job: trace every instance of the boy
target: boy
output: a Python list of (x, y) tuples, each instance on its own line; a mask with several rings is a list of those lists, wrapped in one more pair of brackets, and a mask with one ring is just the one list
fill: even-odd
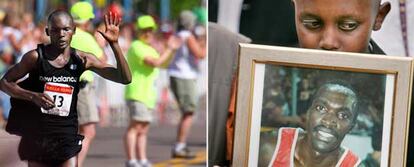
[(338, 0), (334, 1), (324, 0), (294, 0), (295, 10), (295, 20), (297, 33), (300, 47), (304, 48), (351, 52), (368, 53), (385, 54), (372, 42), (370, 42), (371, 32), (372, 30), (376, 31), (380, 29), (383, 21), (390, 9), (390, 4), (387, 2), (380, 4), (380, 0)]
[[(72, 17), (66, 11), (58, 10), (51, 13), (48, 18), (48, 22), (46, 30), (47, 35), (50, 36), (50, 44), (39, 44), (37, 49), (30, 51), (24, 55), (21, 61), (8, 70), (0, 82), (0, 89), (10, 95), (13, 106), (7, 131), (14, 133), (11, 128), (13, 125), (12, 114), (21, 114), (17, 121), (24, 124), (14, 126), (24, 126), (24, 129), (16, 133), (22, 136), (19, 148), (19, 155), (22, 160), (28, 160), (29, 166), (76, 166), (76, 156), (81, 149), (83, 136), (78, 135), (78, 127), (76, 106), (80, 83), (79, 76), (87, 69), (91, 70), (108, 79), (125, 84), (131, 83), (131, 76), (129, 68), (118, 44), (120, 18), (113, 14), (105, 15), (105, 29), (100, 29), (99, 32), (110, 44), (117, 60), (117, 67), (115, 68), (107, 64), (100, 61), (94, 56), (88, 53), (71, 48), (70, 44), (75, 28)], [(18, 80), (27, 74), (30, 76), (22, 82), (17, 84)]]
[[(351, 52), (381, 54), (385, 54), (370, 38), (372, 30), (376, 31), (380, 29), (384, 19), (390, 10), (390, 5), (387, 1), (381, 4), (381, 0), (301, 0), (293, 0), (295, 8), (295, 20), (297, 33), (300, 47), (304, 48)], [(233, 91), (229, 108), (230, 114), (228, 123), (227, 121), (228, 131), (230, 133), (233, 129), (235, 101), (235, 91)], [(232, 141), (232, 135), (230, 135), (228, 141)], [(232, 148), (227, 151), (231, 154)]]

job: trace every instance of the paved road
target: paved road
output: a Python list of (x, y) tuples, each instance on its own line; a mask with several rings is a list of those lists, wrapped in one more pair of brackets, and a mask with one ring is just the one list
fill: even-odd
[[(176, 125), (180, 116), (177, 111), (168, 111), (168, 113), (164, 114), (164, 120), (160, 120), (152, 125), (149, 133), (148, 148), (148, 159), (154, 163), (154, 167), (183, 167), (187, 166), (196, 167), (206, 166), (206, 119), (205, 110), (196, 115), (196, 118), (189, 137), (188, 144), (193, 151), (196, 152), (197, 158), (189, 160), (177, 159), (171, 159), (171, 148), (175, 141), (176, 133)], [(125, 162), (125, 154), (123, 148), (123, 141), (122, 139), (126, 129), (125, 124), (117, 123), (117, 127), (112, 126), (103, 128), (98, 126), (96, 140), (93, 142), (86, 160), (84, 166), (89, 167), (123, 167)], [(17, 153), (17, 148), (19, 140), (19, 137), (10, 135), (0, 128), (0, 167), (27, 167), (26, 163), (19, 160)]]
[[(191, 160), (175, 159), (171, 159), (171, 148), (175, 141), (176, 127), (166, 124), (153, 125), (150, 130), (148, 142), (148, 158), (153, 162), (155, 167), (174, 166), (206, 166), (205, 159), (206, 161), (206, 134), (205, 125), (201, 125), (198, 123), (193, 126), (191, 135), (188, 144), (193, 151), (197, 153), (197, 157)], [(91, 149), (85, 162), (85, 166), (89, 167), (101, 167), (103, 166), (120, 167), (124, 166), (125, 158), (125, 154), (123, 148), (123, 144), (122, 137), (125, 131), (124, 127), (120, 128), (99, 128), (97, 132), (97, 139), (92, 143)]]

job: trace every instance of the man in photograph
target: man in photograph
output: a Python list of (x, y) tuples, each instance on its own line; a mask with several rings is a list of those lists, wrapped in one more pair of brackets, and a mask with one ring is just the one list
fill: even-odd
[(278, 131), (265, 132), (261, 133), (259, 153), (259, 166), (318, 166), (322, 167), (339, 166), (358, 166), (361, 161), (357, 156), (348, 149), (340, 146), (345, 136), (351, 131), (355, 124), (358, 113), (358, 98), (356, 93), (351, 87), (338, 83), (325, 83), (317, 90), (310, 107), (307, 111), (306, 131), (299, 128), (286, 128), (288, 127), (279, 128)]

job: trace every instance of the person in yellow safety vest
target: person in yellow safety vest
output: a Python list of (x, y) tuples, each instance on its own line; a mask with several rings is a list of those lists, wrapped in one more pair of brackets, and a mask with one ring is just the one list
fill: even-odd
[[(78, 101), (77, 106), (78, 114), (79, 128), (80, 134), (85, 136), (85, 139), (83, 141), (83, 146), (78, 158), (79, 166), (82, 166), (83, 162), (86, 157), (90, 145), (94, 138), (96, 133), (95, 128), (96, 123), (99, 122), (98, 110), (96, 102), (97, 98), (95, 94), (94, 77), (91, 71), (86, 71), (80, 76), (81, 86), (80, 91), (78, 97)], [(86, 31), (90, 24), (90, 19), (93, 19), (95, 16), (93, 12), (93, 7), (90, 3), (86, 2), (77, 2), (71, 7), (70, 12), (74, 20), (76, 27), (75, 33), (72, 38), (71, 47), (82, 51), (87, 52), (92, 54), (102, 61), (104, 61), (104, 53), (102, 48), (98, 44), (94, 36)]]
[(138, 30), (138, 40), (133, 41), (127, 53), (127, 60), (133, 75), (131, 84), (127, 85), (125, 91), (125, 98), (130, 114), (130, 122), (124, 139), (127, 158), (126, 167), (135, 167), (139, 166), (144, 167), (152, 167), (151, 163), (147, 159), (146, 153), (147, 137), (149, 126), (153, 119), (153, 111), (156, 105), (157, 95), (154, 85), (155, 81), (158, 76), (160, 67), (165, 66), (166, 63), (181, 44), (181, 42), (173, 37), (169, 38), (168, 43), (168, 48), (160, 55), (150, 44), (154, 37), (154, 31), (156, 30), (157, 26), (153, 18), (147, 14), (138, 18), (137, 21), (136, 26)]

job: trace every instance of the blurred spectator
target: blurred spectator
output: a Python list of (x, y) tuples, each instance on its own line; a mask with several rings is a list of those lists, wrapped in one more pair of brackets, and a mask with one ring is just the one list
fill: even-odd
[(11, 47), (13, 52), (12, 63), (13, 64), (19, 61), (21, 56), (22, 56), (21, 50), (23, 45), (23, 40), (22, 40), (25, 34), (24, 34), (19, 30), (20, 26), (21, 19), (17, 13), (13, 12), (10, 12), (6, 14), (4, 21), (4, 26), (3, 31), (2, 31), (4, 35), (8, 45)]
[(38, 38), (38, 41), (40, 41), (40, 43), (49, 43), (50, 41), (49, 37), (47, 36), (45, 32), (46, 24), (43, 22), (39, 22), (41, 23), (38, 23), (34, 31), (35, 31), (34, 33), (35, 38)]
[(21, 53), (23, 54), (27, 52), (36, 48), (38, 43), (40, 43), (40, 36), (43, 31), (39, 32), (38, 28), (37, 30), (36, 28), (33, 21), (33, 15), (30, 13), (24, 13), (22, 16), (20, 27), (21, 32), (23, 33), (25, 37), (21, 40), (23, 40), (21, 48)]
[[(95, 129), (95, 125), (99, 120), (98, 112), (97, 108), (96, 97), (94, 82), (94, 77), (91, 71), (85, 71), (80, 77), (81, 84), (80, 89), (78, 96), (77, 110), (78, 112), (78, 118), (80, 129), (79, 127), (80, 134), (85, 136), (81, 152), (78, 155), (78, 163), (81, 167), (86, 156), (90, 145), (96, 134)], [(93, 7), (90, 3), (86, 2), (76, 2), (71, 8), (70, 12), (74, 20), (76, 26), (76, 30), (71, 42), (71, 47), (86, 52), (90, 53), (101, 59), (104, 58), (103, 51), (92, 34), (85, 32), (91, 24), (90, 19), (93, 19), (95, 16), (93, 12)]]
[(183, 42), (182, 46), (177, 51), (174, 58), (170, 64), (168, 72), (170, 76), (170, 85), (179, 105), (182, 115), (178, 129), (176, 143), (172, 151), (172, 158), (193, 158), (194, 154), (187, 148), (186, 142), (192, 123), (193, 117), (197, 104), (196, 80), (199, 74), (198, 60), (205, 58), (206, 52), (205, 43), (200, 43), (194, 35), (194, 28), (196, 24), (196, 17), (191, 11), (181, 11), (178, 23), (177, 35)]
[[(9, 42), (8, 36), (5, 35), (4, 31), (4, 27), (1, 23), (0, 25), (0, 54), (2, 62), (6, 66), (8, 66), (14, 64), (13, 51), (11, 46)], [(3, 74), (5, 70), (5, 68), (3, 69), (1, 69), (1, 74)]]
[(310, 79), (306, 78), (303, 78), (299, 83), (298, 97), (297, 108), (297, 114), (298, 116), (302, 116), (306, 115), (307, 110), (309, 107), (311, 103), (310, 99), (314, 92), (314, 91), (311, 87)]
[(172, 23), (163, 23), (160, 28), (161, 34), (165, 37), (163, 38), (168, 39), (172, 34), (173, 36), (174, 30), (172, 29), (174, 29), (172, 25), (170, 24)]
[(127, 55), (128, 62), (132, 75), (132, 82), (126, 86), (125, 93), (125, 97), (130, 114), (130, 122), (124, 139), (127, 158), (126, 167), (135, 167), (137, 166), (148, 167), (152, 166), (146, 155), (147, 137), (150, 123), (153, 121), (153, 111), (155, 107), (157, 96), (155, 89), (154, 84), (159, 72), (158, 68), (162, 66), (179, 46), (179, 41), (169, 41), (167, 49), (160, 56), (156, 49), (151, 46), (150, 43), (154, 38), (154, 32), (157, 27), (155, 22), (151, 16), (146, 15), (137, 18), (138, 40), (133, 41)]
[[(22, 44), (16, 42), (22, 38), (22, 33), (18, 30), (19, 26), (18, 24), (19, 18), (16, 13), (10, 12), (6, 14), (2, 11), (0, 15), (2, 22), (6, 25), (0, 24), (0, 54), (1, 58), (0, 67), (0, 75), (2, 76), (7, 68), (14, 64), (19, 57), (20, 53), (17, 49), (21, 49), (17, 47)], [(0, 92), (0, 106), (2, 111), (1, 114), (1, 119), (5, 121), (8, 119), (9, 112), (10, 108), (10, 100), (9, 102), (10, 97), (6, 94), (4, 92)], [(16, 49), (12, 45), (14, 42)]]
[(134, 35), (133, 31), (133, 27), (132, 24), (125, 24), (121, 25), (120, 33), (120, 37), (119, 41), (122, 51), (126, 54), (133, 39)]
[[(265, 86), (264, 90), (266, 90), (263, 96), (262, 123), (261, 127), (272, 127), (295, 126), (299, 126), (303, 128), (305, 127), (305, 117), (301, 117), (300, 118), (301, 114), (296, 115), (292, 115), (288, 106), (289, 106), (282, 87), (283, 80), (281, 79), (284, 78), (280, 74), (281, 69), (274, 66), (269, 66), (265, 68), (268, 72), (265, 76)], [(306, 107), (303, 112), (306, 113), (307, 109)]]

